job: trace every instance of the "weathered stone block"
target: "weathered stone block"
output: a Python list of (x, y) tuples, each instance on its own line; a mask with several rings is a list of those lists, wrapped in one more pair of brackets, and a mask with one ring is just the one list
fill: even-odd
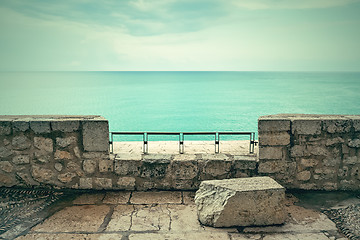
[(16, 136), (12, 139), (12, 143), (13, 149), (19, 150), (23, 150), (27, 149), (31, 146), (31, 142), (30, 139), (23, 135), (18, 135), (20, 136)]
[(10, 187), (15, 185), (16, 183), (15, 179), (7, 174), (4, 174), (0, 173), (0, 186)]
[(266, 174), (271, 173), (275, 173), (279, 172), (283, 170), (285, 166), (285, 163), (282, 161), (275, 161), (271, 160), (269, 161), (260, 161), (259, 163), (258, 172), (260, 173), (264, 173)]
[(27, 131), (30, 127), (30, 125), (28, 121), (16, 120), (12, 122), (13, 131), (16, 132), (23, 132)]
[(38, 137), (34, 137), (34, 145), (37, 149), (42, 150), (46, 152), (53, 152), (53, 142), (51, 138)]
[(170, 160), (171, 156), (168, 156), (160, 154), (156, 154), (152, 156), (150, 155), (145, 155), (144, 158), (141, 168), (141, 177), (150, 178), (164, 178), (166, 175), (168, 167), (170, 163)]
[(334, 138), (327, 139), (325, 145), (328, 146), (333, 146), (337, 144), (344, 143), (344, 140), (342, 138), (338, 137)]
[(31, 172), (32, 177), (37, 181), (41, 183), (49, 183), (53, 178), (54, 177), (54, 173), (49, 169), (44, 168), (40, 166), (34, 165), (32, 165)]
[(290, 137), (289, 133), (285, 132), (273, 132), (275, 133), (270, 132), (268, 133), (263, 133), (259, 135), (259, 144), (262, 146), (270, 146), (285, 145), (289, 145), (290, 143)]
[(311, 158), (309, 159), (301, 159), (300, 162), (302, 166), (306, 168), (311, 167), (313, 167), (317, 165), (319, 161), (319, 160)]
[(352, 139), (354, 140), (349, 140), (348, 145), (349, 147), (354, 148), (360, 148), (360, 139)]
[(259, 133), (268, 132), (273, 132), (290, 131), (290, 120), (284, 119), (269, 119), (265, 120), (260, 118), (258, 122), (258, 129)]
[(285, 189), (279, 184), (269, 177), (256, 177), (254, 178), (244, 178), (206, 181), (202, 182), (198, 191), (196, 192), (195, 201), (197, 207), (199, 220), (202, 224), (217, 227), (245, 226), (260, 225), (267, 225), (280, 224), (284, 223), (286, 216), (284, 209)]
[(58, 176), (58, 180), (63, 183), (68, 183), (72, 181), (75, 176), (76, 178), (76, 174), (72, 172), (66, 172), (68, 173), (59, 174)]
[(290, 150), (291, 157), (307, 157), (311, 155), (309, 151), (307, 150), (307, 146), (303, 145), (294, 145)]
[(176, 179), (187, 180), (185, 179), (190, 180), (196, 178), (197, 178), (199, 170), (198, 167), (197, 161), (193, 160), (195, 161), (172, 161), (171, 164), (171, 174), (172, 178)]
[(14, 153), (6, 147), (0, 146), (0, 158), (5, 158), (10, 156)]
[(344, 159), (343, 160), (343, 164), (349, 165), (353, 165), (357, 163), (360, 163), (359, 159), (355, 156), (351, 157), (348, 157)]
[(119, 177), (118, 181), (116, 182), (116, 186), (118, 189), (127, 190), (135, 190), (135, 186), (136, 180), (134, 177)]
[(114, 161), (110, 160), (100, 160), (99, 163), (99, 172), (103, 173), (104, 172), (113, 172), (114, 168)]
[(232, 163), (230, 160), (206, 160), (201, 162), (201, 164), (199, 164), (201, 168), (200, 175), (200, 179), (204, 180), (209, 179), (219, 179), (226, 178), (230, 176), (231, 167)]
[(336, 120), (323, 120), (323, 130), (327, 131), (329, 133), (346, 133), (350, 131), (351, 127), (351, 121), (347, 120), (344, 120), (338, 119)]
[(59, 172), (61, 172), (63, 168), (63, 165), (60, 163), (58, 162), (54, 164), (54, 168)]
[(108, 152), (109, 150), (109, 132), (108, 121), (103, 120), (105, 121), (85, 121), (82, 123), (83, 145), (85, 151), (93, 151)]
[(36, 134), (49, 133), (50, 133), (51, 130), (50, 125), (50, 121), (30, 121), (30, 127)]
[(9, 121), (0, 121), (0, 135), (7, 135), (11, 134), (11, 122)]
[(54, 158), (57, 160), (69, 160), (73, 159), (73, 157), (71, 153), (66, 151), (57, 150), (54, 155)]
[(233, 164), (233, 168), (236, 170), (255, 170), (257, 166), (257, 161), (256, 157), (246, 156), (235, 155), (234, 157)]
[(11, 163), (8, 161), (0, 161), (0, 170), (1, 170), (5, 172), (9, 173), (13, 171), (13, 167)]
[(259, 158), (260, 160), (265, 159), (276, 159), (278, 160), (283, 158), (283, 147), (262, 147), (262, 145), (259, 149)]
[(80, 184), (79, 188), (82, 189), (91, 189), (93, 186), (92, 182), (92, 178), (80, 178), (80, 181), (79, 179)]
[(293, 135), (295, 133), (302, 135), (317, 135), (321, 134), (321, 120), (313, 120), (309, 119), (307, 120), (293, 120), (292, 123), (292, 131)]
[(112, 179), (104, 178), (95, 178), (94, 181), (94, 188), (97, 189), (111, 189), (112, 187)]
[(46, 163), (50, 162), (53, 158), (52, 153), (46, 152), (42, 150), (35, 150), (34, 155), (34, 159), (39, 163)]
[(64, 148), (76, 142), (77, 140), (77, 138), (73, 136), (69, 136), (71, 137), (61, 138), (56, 138), (56, 145), (59, 147)]
[(360, 118), (358, 119), (354, 119), (352, 120), (354, 129), (356, 132), (360, 132)]
[(89, 174), (91, 174), (95, 172), (96, 171), (97, 161), (95, 160), (85, 160), (83, 161), (83, 165), (82, 167), (84, 171), (85, 172)]
[(302, 181), (306, 181), (310, 180), (311, 176), (311, 172), (309, 171), (304, 171), (297, 173), (297, 177), (296, 175), (297, 180)]
[(83, 158), (90, 159), (105, 159), (109, 157), (109, 154), (100, 152), (83, 152)]
[(29, 155), (18, 155), (14, 157), (13, 157), (12, 161), (13, 163), (18, 165), (21, 164), (29, 164), (30, 162), (30, 160)]
[(140, 160), (117, 160), (117, 159), (115, 160), (114, 169), (115, 173), (123, 176), (130, 175), (135, 177), (140, 175), (140, 169), (142, 165), (142, 161)]
[(66, 120), (62, 120), (64, 121), (53, 121), (51, 122), (51, 126), (53, 131), (59, 131), (67, 133), (76, 131), (78, 130), (80, 125), (80, 121)]

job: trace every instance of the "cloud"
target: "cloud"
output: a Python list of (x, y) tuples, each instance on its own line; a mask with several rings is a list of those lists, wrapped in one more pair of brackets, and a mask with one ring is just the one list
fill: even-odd
[(324, 8), (328, 8), (347, 5), (352, 3), (359, 2), (359, 0), (234, 0), (233, 3), (236, 6), (243, 9), (255, 10), (270, 9), (303, 9)]

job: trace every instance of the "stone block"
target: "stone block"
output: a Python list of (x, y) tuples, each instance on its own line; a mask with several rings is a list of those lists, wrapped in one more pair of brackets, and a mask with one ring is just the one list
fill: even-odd
[(286, 132), (269, 132), (267, 133), (263, 133), (259, 134), (259, 145), (262, 146), (270, 146), (285, 145), (289, 145), (290, 143), (290, 134)]
[(53, 131), (59, 131), (67, 133), (72, 132), (79, 130), (80, 122), (81, 121), (68, 120), (65, 120), (61, 121), (52, 121), (51, 123), (51, 127)]
[(62, 148), (64, 148), (76, 142), (77, 142), (77, 138), (73, 136), (69, 136), (71, 137), (61, 138), (56, 138), (56, 146)]
[(0, 136), (3, 135), (10, 135), (11, 133), (11, 122), (9, 121), (0, 121)]
[(6, 147), (0, 146), (0, 158), (5, 158), (10, 156), (14, 153)]
[(215, 227), (223, 227), (265, 225), (281, 224), (285, 222), (286, 215), (284, 207), (285, 193), (285, 189), (279, 184), (269, 177), (255, 177), (253, 178), (243, 178), (205, 181), (201, 183), (199, 190), (196, 192), (195, 201), (197, 207), (199, 220), (202, 224)]
[(18, 135), (20, 136), (16, 136), (12, 139), (12, 143), (13, 149), (18, 150), (24, 150), (30, 148), (31, 144), (31, 142), (29, 138), (28, 138), (24, 135)]
[(135, 190), (136, 180), (134, 177), (119, 177), (118, 181), (116, 183), (116, 188), (123, 190)]
[(51, 130), (50, 125), (50, 121), (30, 121), (30, 127), (36, 134), (49, 133), (50, 133)]
[(351, 157), (348, 157), (344, 159), (343, 160), (343, 164), (346, 165), (353, 165), (359, 163), (360, 163), (360, 159), (359, 161), (360, 158), (358, 158), (355, 156)]
[(350, 120), (340, 119), (332, 120), (323, 120), (323, 130), (327, 131), (329, 133), (347, 133), (350, 131), (351, 127), (351, 122)]
[(263, 146), (259, 147), (259, 158), (260, 160), (265, 159), (274, 159), (279, 160), (283, 158), (283, 147), (261, 147)]
[(196, 160), (192, 160), (194, 161), (172, 161), (171, 164), (171, 176), (173, 179), (190, 180), (196, 178), (197, 178), (199, 171), (198, 164)]
[(114, 168), (114, 161), (110, 160), (100, 160), (99, 163), (99, 172), (103, 173), (106, 172), (113, 172)]
[(204, 160), (206, 161), (201, 161), (200, 166), (201, 170), (200, 171), (200, 179), (204, 180), (211, 179), (221, 179), (229, 177), (230, 175), (232, 163), (230, 160)]
[(68, 183), (72, 181), (74, 177), (78, 176), (76, 174), (71, 172), (66, 172), (68, 173), (59, 174), (58, 176), (58, 180), (63, 183)]
[(119, 160), (115, 159), (114, 170), (116, 174), (124, 176), (129, 175), (135, 177), (140, 175), (140, 170), (142, 165), (142, 161), (138, 160)]
[(16, 120), (12, 122), (13, 131), (16, 132), (23, 132), (27, 131), (30, 127), (30, 125), (28, 121)]
[(80, 181), (80, 187), (78, 188), (83, 189), (92, 189), (93, 185), (92, 182), (92, 178), (80, 178), (79, 183)]
[(0, 173), (0, 186), (11, 187), (15, 185), (16, 183), (15, 179), (7, 174), (4, 174)]
[(97, 161), (95, 160), (84, 160), (83, 163), (82, 167), (85, 173), (91, 174), (95, 172), (96, 171)]
[(354, 148), (360, 148), (360, 139), (352, 139), (354, 140), (349, 140), (348, 145), (349, 147)]
[(319, 160), (311, 158), (309, 159), (304, 159), (304, 158), (300, 160), (301, 165), (306, 168), (311, 167), (312, 167), (316, 166), (319, 162)]
[(9, 173), (13, 171), (13, 167), (11, 163), (8, 161), (0, 161), (0, 170), (1, 170), (5, 172)]
[(300, 181), (306, 181), (310, 180), (311, 176), (311, 172), (309, 171), (303, 171), (298, 173), (297, 174), (296, 179)]
[(94, 181), (94, 188), (97, 189), (111, 189), (112, 187), (112, 179), (106, 178), (95, 178)]
[(158, 160), (160, 161), (143, 161), (140, 172), (141, 176), (141, 177), (148, 178), (152, 178), (150, 179), (157, 178), (164, 178), (167, 174), (167, 170), (170, 163), (170, 161)]
[(291, 157), (307, 157), (311, 155), (309, 151), (307, 150), (307, 146), (305, 145), (294, 145), (290, 150)]
[(57, 150), (54, 155), (54, 158), (57, 160), (69, 160), (73, 159), (73, 155), (69, 152), (65, 151)]
[(32, 165), (31, 172), (31, 174), (34, 179), (35, 180), (41, 183), (50, 183), (54, 176), (54, 174), (50, 169), (44, 168), (40, 166), (34, 165)]
[(13, 157), (12, 161), (13, 163), (18, 165), (23, 164), (28, 164), (30, 163), (30, 159), (29, 155), (18, 155), (14, 157)]
[(292, 133), (294, 134), (296, 133), (300, 135), (317, 135), (321, 134), (321, 129), (322, 125), (321, 124), (321, 120), (310, 120), (312, 119), (304, 120), (298, 120), (296, 119), (292, 121)]
[(84, 121), (82, 124), (82, 128), (83, 144), (84, 150), (89, 152), (90, 151), (109, 152), (109, 130), (108, 121), (103, 120), (105, 121)]
[(344, 143), (344, 140), (341, 138), (339, 137), (335, 137), (337, 138), (333, 138), (327, 139), (325, 145), (328, 146), (332, 146), (342, 143)]
[(82, 156), (84, 157), (82, 158), (89, 159), (105, 159), (109, 158), (109, 154), (100, 152), (83, 152)]
[(353, 124), (353, 127), (356, 132), (360, 132), (360, 118), (358, 119), (354, 119), (352, 120)]
[(233, 168), (236, 170), (255, 170), (257, 166), (257, 161), (256, 157), (245, 156), (235, 155), (234, 157), (233, 164)]
[(259, 163), (258, 172), (260, 173), (264, 173), (266, 174), (271, 173), (275, 173), (279, 172), (283, 170), (285, 166), (285, 163), (282, 161), (276, 161), (270, 160), (268, 161), (260, 161)]
[(63, 165), (60, 163), (58, 162), (54, 164), (55, 171), (56, 170), (59, 172), (61, 172), (63, 168)]
[(34, 137), (34, 146), (38, 149), (47, 152), (53, 152), (53, 142), (51, 138), (38, 137)]
[(290, 120), (286, 119), (266, 119), (268, 120), (262, 119), (260, 118), (258, 122), (258, 131), (259, 133), (268, 132), (273, 132), (290, 131)]

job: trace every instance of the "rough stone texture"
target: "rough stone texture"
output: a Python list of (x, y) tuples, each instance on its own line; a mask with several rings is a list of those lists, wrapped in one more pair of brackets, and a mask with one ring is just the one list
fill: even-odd
[(8, 161), (1, 161), (0, 164), (0, 170), (5, 171), (3, 172), (11, 173), (13, 169), (13, 168), (12, 164)]
[(77, 141), (76, 137), (72, 136), (71, 137), (61, 138), (56, 138), (56, 145), (62, 148), (64, 148)]
[(12, 159), (12, 162), (15, 164), (26, 164), (30, 163), (30, 159), (28, 155), (18, 155), (16, 156)]
[(109, 150), (109, 129), (108, 122), (105, 120), (102, 121), (100, 120), (98, 121), (89, 121), (83, 122), (82, 126), (83, 146), (85, 151), (91, 151), (108, 152)]
[(103, 173), (106, 172), (113, 172), (114, 168), (114, 161), (110, 160), (100, 160), (99, 163), (99, 172)]
[(269, 177), (256, 177), (252, 178), (244, 178), (206, 181), (202, 182), (199, 189), (196, 193), (195, 200), (197, 207), (199, 220), (202, 224), (217, 227), (245, 226), (256, 225), (267, 225), (280, 224), (284, 223), (286, 215), (284, 209), (285, 189)]
[(258, 124), (259, 132), (272, 132), (285, 131), (289, 131), (290, 129), (290, 120), (282, 118), (281, 117), (281, 116), (278, 118), (270, 116), (262, 116), (264, 117), (260, 117), (259, 120)]
[(53, 143), (52, 139), (48, 138), (40, 137), (34, 137), (34, 146), (38, 149), (47, 152), (53, 152)]
[(104, 178), (95, 178), (94, 181), (94, 188), (97, 189), (111, 189), (112, 187), (112, 179)]
[[(268, 116), (259, 118), (259, 163), (258, 172), (263, 175), (268, 175), (273, 177), (282, 184), (289, 188), (325, 190), (333, 190), (360, 189), (360, 182), (355, 172), (353, 175), (349, 169), (355, 170), (360, 167), (360, 158), (359, 154), (360, 143), (357, 125), (360, 116), (330, 115), (279, 114), (281, 115)], [(265, 142), (260, 140), (272, 135), (274, 137), (284, 134), (284, 128), (275, 124), (271, 124), (271, 131), (264, 131), (261, 126), (270, 126), (269, 119), (286, 120), (290, 122), (290, 144), (281, 148), (269, 147), (272, 144), (276, 144), (281, 139)]]
[(116, 188), (126, 190), (135, 190), (136, 183), (136, 179), (133, 177), (119, 177), (116, 183)]
[(18, 150), (23, 150), (27, 149), (31, 146), (31, 142), (29, 138), (23, 135), (18, 135), (20, 136), (16, 136), (12, 139), (12, 143), (13, 149)]
[(30, 128), (37, 134), (46, 133), (50, 133), (51, 130), (50, 125), (50, 121), (31, 121), (30, 124)]
[(53, 121), (51, 122), (51, 126), (53, 131), (59, 131), (69, 133), (69, 132), (73, 132), (78, 130), (80, 125), (80, 121), (63, 120), (61, 121)]
[(54, 174), (50, 169), (46, 169), (40, 166), (34, 165), (33, 165), (31, 170), (31, 174), (34, 179), (35, 180), (41, 183), (47, 183), (51, 182), (54, 176)]
[(11, 123), (9, 122), (4, 121), (0, 121), (0, 135), (7, 135), (11, 134)]
[(271, 146), (286, 145), (290, 144), (290, 134), (286, 132), (270, 133), (265, 132), (259, 136), (259, 142), (264, 146)]

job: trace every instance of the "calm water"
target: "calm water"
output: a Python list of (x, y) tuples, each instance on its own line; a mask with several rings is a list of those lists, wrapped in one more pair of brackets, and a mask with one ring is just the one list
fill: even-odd
[(353, 114), (360, 114), (360, 73), (309, 73), (287, 72), (15, 72), (1, 72), (0, 77), (0, 114), (93, 114), (105, 116), (110, 121), (110, 129), (114, 131), (257, 131), (257, 120), (259, 116), (280, 113)]

